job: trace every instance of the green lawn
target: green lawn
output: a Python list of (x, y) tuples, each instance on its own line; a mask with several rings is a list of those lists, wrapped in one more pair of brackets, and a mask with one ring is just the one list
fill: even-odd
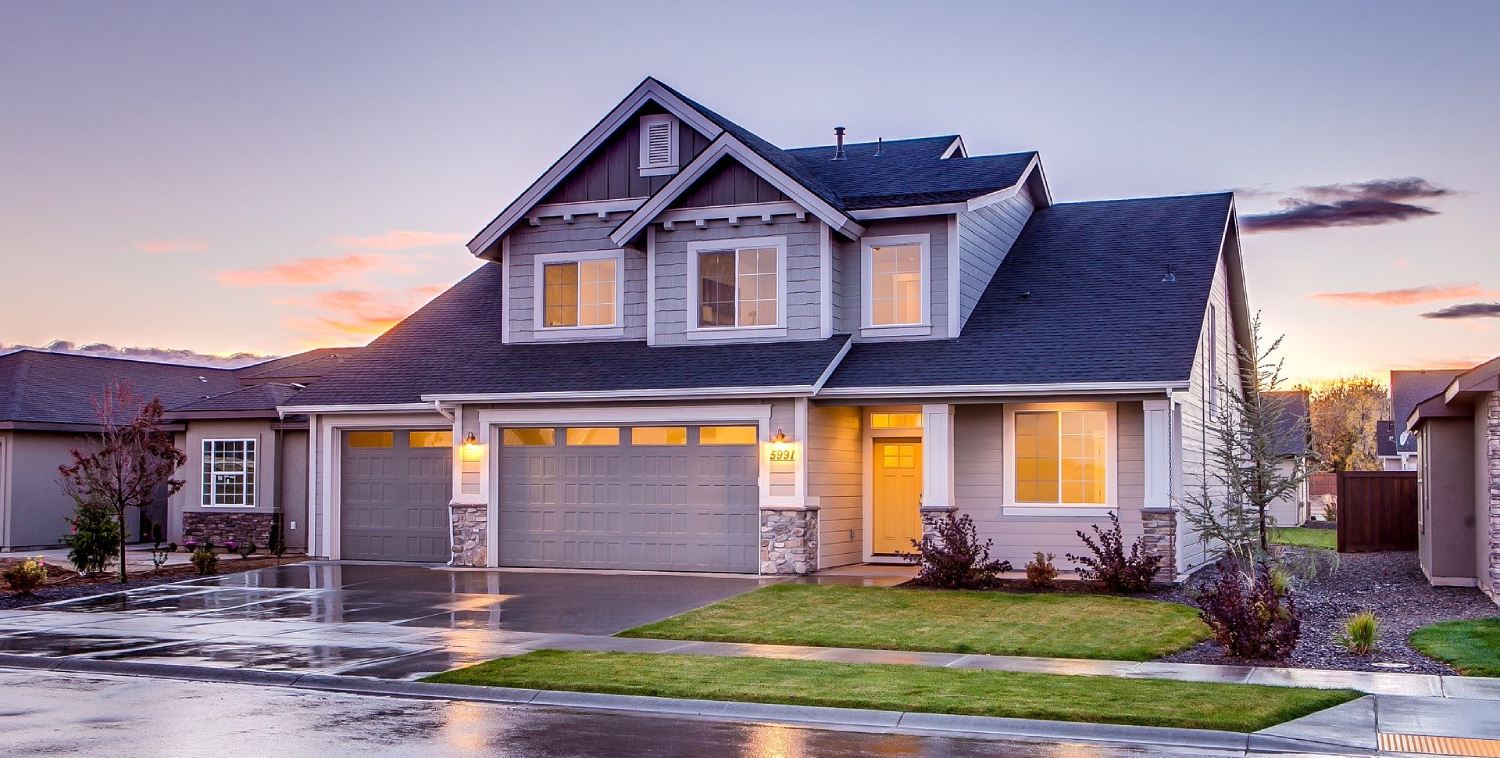
[(1271, 530), (1270, 539), (1271, 543), (1293, 546), (1321, 548), (1331, 550), (1337, 550), (1337, 531), (1333, 529), (1325, 529), (1302, 527), (1276, 527)]
[(1185, 649), (1210, 636), (1194, 609), (1177, 604), (1131, 598), (1078, 594), (1024, 594), (977, 591), (946, 591), (828, 585), (777, 584), (671, 618), (622, 632), (620, 636), (735, 642), (1146, 661)]
[(1355, 691), (975, 670), (909, 665), (850, 664), (759, 658), (543, 650), (435, 675), (424, 681), (460, 684), (770, 703), (1210, 729), (1251, 732), (1357, 698)]
[(1414, 648), (1428, 656), (1448, 663), (1461, 673), (1470, 676), (1500, 677), (1500, 617), (1474, 620), (1441, 622), (1421, 628), (1410, 634), (1409, 641)]

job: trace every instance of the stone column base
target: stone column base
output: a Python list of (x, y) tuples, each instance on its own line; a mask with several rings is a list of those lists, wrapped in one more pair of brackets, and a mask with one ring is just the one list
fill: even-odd
[(182, 514), (184, 539), (194, 539), (200, 542), (207, 540), (220, 547), (232, 539), (238, 542), (248, 539), (261, 551), (268, 549), (272, 527), (281, 521), (281, 513), (209, 512), (188, 511)]
[(488, 506), (484, 504), (468, 504), (452, 503), (450, 507), (450, 521), (452, 532), (452, 556), (448, 565), (471, 567), (483, 567), (487, 565), (487, 544)]
[(1176, 513), (1168, 510), (1143, 510), (1141, 514), (1144, 528), (1144, 541), (1147, 551), (1162, 558), (1162, 562), (1156, 576), (1157, 581), (1170, 583), (1176, 580)]
[(817, 571), (818, 541), (818, 509), (798, 509), (776, 510), (762, 509), (760, 513), (760, 573), (764, 575), (804, 575)]

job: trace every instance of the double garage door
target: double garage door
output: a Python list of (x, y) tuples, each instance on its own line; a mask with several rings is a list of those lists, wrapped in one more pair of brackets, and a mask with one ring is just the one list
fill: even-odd
[[(549, 427), (500, 430), (492, 447), (499, 460), (494, 485), (499, 502), (499, 559), (502, 566), (735, 572), (754, 573), (758, 567), (758, 488), (757, 429), (753, 426), (624, 426), (620, 427)], [(344, 559), (440, 562), (449, 559), (447, 507), (451, 484), (452, 439), (449, 431), (346, 432), (343, 451), (341, 524)]]

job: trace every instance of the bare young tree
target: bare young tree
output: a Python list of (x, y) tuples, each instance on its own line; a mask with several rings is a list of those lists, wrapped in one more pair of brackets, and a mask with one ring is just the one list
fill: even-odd
[(1259, 315), (1252, 320), (1252, 342), (1241, 350), (1239, 387), (1224, 385), (1218, 388), (1223, 399), (1215, 416), (1204, 420), (1211, 438), (1207, 452), (1210, 459), (1203, 482), (1185, 497), (1184, 517), (1210, 545), (1216, 545), (1224, 554), (1247, 558), (1263, 558), (1269, 554), (1267, 509), (1277, 500), (1297, 492), (1307, 473), (1298, 468), (1287, 474), (1280, 468), (1281, 456), (1278, 447), (1283, 426), (1284, 404), (1271, 395), (1282, 383), (1283, 360), (1276, 357), (1281, 341), (1280, 337), (1265, 346)]
[(185, 454), (174, 447), (172, 434), (161, 429), (164, 409), (158, 398), (146, 402), (123, 384), (111, 383), (95, 401), (96, 415), (102, 427), (101, 433), (80, 447), (71, 450), (72, 464), (58, 467), (64, 491), (78, 502), (103, 509), (115, 516), (118, 524), (118, 569), (120, 583), (127, 581), (126, 556), (126, 514), (132, 509), (147, 508), (164, 488), (169, 496), (182, 488), (184, 481), (172, 478), (173, 472), (187, 461)]

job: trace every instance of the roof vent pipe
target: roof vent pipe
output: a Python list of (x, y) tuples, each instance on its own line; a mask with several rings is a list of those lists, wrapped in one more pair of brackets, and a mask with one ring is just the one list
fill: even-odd
[(874, 156), (878, 157), (883, 155), (883, 137), (877, 137), (877, 148), (874, 154)]
[(845, 127), (841, 126), (836, 126), (834, 130), (836, 138), (836, 152), (831, 160), (846, 160), (847, 158), (844, 148)]
[(1165, 275), (1159, 280), (1163, 283), (1175, 283), (1177, 280), (1173, 271), (1173, 265), (1168, 263)]

